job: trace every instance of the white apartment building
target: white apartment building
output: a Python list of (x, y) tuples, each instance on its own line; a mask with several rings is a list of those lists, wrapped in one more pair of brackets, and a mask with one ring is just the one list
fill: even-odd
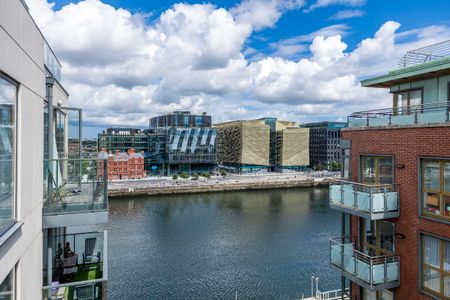
[(98, 168), (107, 168), (101, 160), (83, 159), (81, 151), (82, 125), (82, 110), (69, 107), (68, 94), (60, 83), (60, 73), (61, 65), (33, 20), (24, 0), (0, 0), (0, 299), (106, 299), (107, 263), (107, 235), (105, 231), (84, 232), (79, 225), (87, 225), (107, 222), (107, 179), (103, 175), (107, 171), (97, 172)]

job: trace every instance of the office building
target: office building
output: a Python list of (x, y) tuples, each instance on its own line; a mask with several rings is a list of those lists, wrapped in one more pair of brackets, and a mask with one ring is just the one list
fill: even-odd
[(94, 224), (107, 221), (107, 201), (106, 178), (97, 176), (96, 161), (86, 161), (81, 158), (81, 142), (81, 109), (68, 107), (68, 94), (60, 83), (60, 64), (30, 15), (25, 2), (18, 0), (2, 0), (0, 6), (0, 94), (0, 298), (13, 299), (76, 299), (86, 295), (94, 299), (106, 299), (107, 263), (106, 249), (107, 235), (106, 231), (86, 232), (76, 225)]
[(233, 121), (215, 124), (218, 131), (218, 161), (221, 167), (235, 172), (280, 171), (287, 169), (301, 170), (309, 164), (309, 136), (308, 129), (302, 128), (298, 128), (294, 122), (284, 121), (280, 121), (275, 118), (261, 118), (263, 119)]
[(333, 169), (332, 167), (337, 165), (341, 159), (340, 155), (341, 151), (340, 149), (341, 129), (346, 127), (347, 123), (345, 122), (335, 122), (325, 121), (323, 122), (319, 122), (303, 124), (300, 126), (304, 128), (309, 128), (310, 140), (309, 148), (310, 160), (310, 167), (317, 169)]
[(400, 68), (381, 76), (362, 81), (363, 87), (388, 89), (392, 95), (393, 102), (390, 108), (353, 113), (348, 118), (348, 128), (342, 130), (343, 175), (347, 179), (330, 185), (330, 206), (342, 212), (342, 236), (331, 240), (330, 246), (331, 264), (345, 277), (343, 289), (355, 299), (450, 299), (450, 146), (449, 100), (450, 92), (450, 41), (407, 52), (400, 62)]
[(98, 134), (98, 151), (104, 148), (108, 151), (113, 151), (126, 152), (130, 149), (135, 149), (136, 152), (142, 152), (140, 151), (148, 152), (148, 142), (147, 135), (142, 132), (141, 129), (133, 128), (128, 128), (116, 127), (114, 128), (109, 128), (101, 133)]
[(212, 127), (211, 116), (205, 112), (201, 115), (194, 115), (189, 111), (173, 111), (175, 112), (165, 115), (157, 116), (150, 119), (149, 124), (149, 128), (153, 129), (160, 128), (178, 127), (183, 128), (194, 128)]

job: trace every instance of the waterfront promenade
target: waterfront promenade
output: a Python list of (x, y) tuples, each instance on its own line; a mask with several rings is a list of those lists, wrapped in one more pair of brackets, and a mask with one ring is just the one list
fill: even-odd
[(311, 172), (277, 173), (247, 174), (238, 175), (234, 174), (228, 174), (225, 176), (213, 176), (210, 178), (199, 177), (196, 181), (191, 178), (185, 179), (173, 179), (170, 177), (149, 177), (144, 179), (128, 180), (120, 180), (110, 181), (108, 185), (108, 191), (109, 197), (137, 196), (150, 195), (193, 193), (219, 191), (229, 191), (252, 190), (282, 188), (299, 187), (309, 187), (323, 185), (327, 185), (329, 181), (339, 176), (338, 172), (325, 172)]

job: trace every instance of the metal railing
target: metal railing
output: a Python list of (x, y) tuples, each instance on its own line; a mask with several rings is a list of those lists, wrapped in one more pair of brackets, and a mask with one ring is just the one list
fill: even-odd
[(85, 299), (102, 299), (102, 289), (103, 283), (107, 281), (108, 275), (107, 260), (108, 256), (107, 251), (107, 231), (91, 232), (61, 235), (53, 236), (44, 238), (44, 246), (47, 250), (44, 260), (43, 278), (44, 276), (43, 299)]
[(412, 50), (405, 53), (402, 57), (399, 62), (399, 67), (402, 68), (413, 66), (421, 64), (428, 62), (439, 60), (450, 56), (450, 39), (442, 42)]
[(330, 240), (330, 258), (331, 264), (341, 270), (344, 276), (356, 283), (372, 291), (396, 287), (400, 285), (400, 257), (395, 255), (370, 256), (355, 249), (355, 238), (351, 237), (341, 237), (339, 238), (334, 238)]
[(96, 159), (53, 159), (51, 160), (44, 160), (44, 194), (43, 215), (49, 215), (86, 212), (102, 211), (107, 210), (107, 164), (106, 160)]
[(330, 206), (333, 208), (374, 220), (379, 219), (398, 217), (399, 215), (399, 190), (398, 185), (388, 184), (378, 184), (374, 185), (370, 184), (364, 184), (342, 180), (335, 180), (329, 184), (330, 193), (329, 194)]
[(450, 105), (450, 101), (446, 102), (437, 102), (411, 106), (389, 108), (356, 112), (352, 113), (347, 119), (348, 121), (348, 127), (352, 128), (359, 127), (379, 126), (402, 125), (421, 124), (432, 123), (449, 122)]

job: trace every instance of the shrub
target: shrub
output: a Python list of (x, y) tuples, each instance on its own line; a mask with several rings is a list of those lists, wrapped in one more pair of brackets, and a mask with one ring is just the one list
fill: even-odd
[(224, 169), (220, 170), (220, 174), (223, 176), (226, 176), (227, 174), (226, 170), (222, 170)]
[(172, 179), (176, 180), (177, 178), (178, 180), (178, 175), (174, 174), (172, 177)]
[(186, 179), (190, 177), (189, 176), (188, 173), (183, 171), (182, 173), (181, 171), (180, 178)]

